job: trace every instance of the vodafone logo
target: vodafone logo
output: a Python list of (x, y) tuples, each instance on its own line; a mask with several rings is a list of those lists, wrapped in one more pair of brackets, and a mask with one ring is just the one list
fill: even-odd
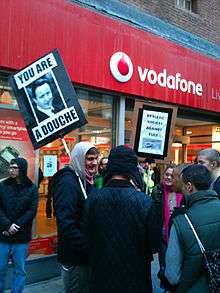
[(132, 76), (133, 72), (133, 65), (128, 55), (122, 52), (117, 52), (113, 54), (110, 60), (110, 69), (113, 76), (117, 81), (122, 82), (126, 82), (130, 80)]
[[(173, 74), (169, 74), (168, 70), (164, 67), (162, 70), (156, 71), (154, 69), (150, 68), (143, 67), (139, 65), (135, 65), (135, 72), (136, 70), (140, 82), (145, 83), (147, 86), (152, 85), (156, 85), (162, 88), (168, 88), (168, 89), (180, 91), (184, 93), (191, 93), (198, 96), (203, 96), (203, 87), (201, 83), (197, 83), (192, 80), (186, 80), (179, 71)], [(117, 52), (112, 55), (110, 62), (110, 69), (113, 76), (116, 80), (123, 83), (128, 81), (131, 79), (133, 72), (133, 65), (128, 55), (123, 52)]]

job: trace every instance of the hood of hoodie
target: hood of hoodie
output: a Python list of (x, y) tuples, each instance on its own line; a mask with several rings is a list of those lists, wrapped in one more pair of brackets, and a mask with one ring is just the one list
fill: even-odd
[(18, 165), (19, 169), (19, 174), (20, 182), (22, 185), (26, 185), (33, 184), (31, 180), (28, 178), (27, 174), (28, 168), (28, 164), (26, 159), (19, 157), (17, 158), (15, 158), (11, 160), (11, 163), (14, 163)]
[(71, 158), (70, 167), (74, 169), (77, 172), (81, 179), (86, 179), (85, 166), (85, 158), (86, 154), (91, 148), (95, 147), (94, 145), (88, 142), (78, 142), (74, 147), (71, 153)]
[(16, 158), (15, 158), (11, 160), (11, 164), (12, 162), (17, 164), (19, 168), (19, 172), (21, 176), (26, 177), (27, 177), (27, 173), (28, 165), (27, 161), (23, 158), (20, 157)]

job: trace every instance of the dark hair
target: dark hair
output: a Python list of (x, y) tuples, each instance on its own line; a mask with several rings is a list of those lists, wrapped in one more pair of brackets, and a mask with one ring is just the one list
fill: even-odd
[(107, 168), (107, 164), (106, 167), (103, 169), (101, 166), (103, 165), (103, 161), (106, 160), (107, 160), (108, 163), (108, 157), (105, 156), (101, 158), (98, 165), (98, 173), (101, 175), (103, 175), (102, 172), (103, 174), (103, 170)]
[(175, 169), (176, 168), (176, 164), (172, 163), (171, 163), (167, 165), (166, 165), (164, 170), (164, 174), (167, 170), (167, 169), (172, 168), (170, 169)]
[(155, 163), (155, 159), (149, 158), (147, 159), (146, 157), (145, 162), (146, 163), (151, 164)]
[(33, 98), (36, 98), (36, 89), (40, 86), (46, 83), (47, 84), (50, 86), (51, 89), (51, 84), (49, 80), (50, 79), (48, 79), (44, 77), (44, 78), (37, 79), (34, 83), (33, 81), (32, 88), (32, 94)]
[(99, 162), (99, 165), (102, 165), (103, 164), (103, 160), (106, 160), (107, 159), (108, 161), (108, 157), (102, 157)]
[(15, 158), (10, 161), (10, 164), (15, 164), (17, 165), (19, 169), (19, 174), (20, 182), (23, 186), (24, 185), (26, 184), (28, 179), (27, 175), (28, 165), (27, 160), (21, 157), (17, 157), (19, 158)]
[(174, 168), (179, 172), (180, 176), (181, 175), (184, 169), (191, 165), (190, 163), (182, 163), (178, 165)]
[(214, 160), (217, 164), (217, 168), (218, 167), (220, 166), (220, 154), (218, 150), (210, 148), (206, 149), (204, 149), (199, 152), (198, 155), (198, 156), (202, 156), (206, 157), (208, 161), (213, 162)]
[(86, 153), (87, 156), (88, 154), (91, 155), (99, 155), (99, 152), (97, 148), (93, 147), (89, 149)]
[(188, 182), (189, 182), (193, 185), (194, 185), (197, 190), (205, 190), (209, 189), (210, 186), (212, 181), (212, 177), (210, 172), (205, 166), (198, 164), (199, 165), (192, 164), (194, 165), (190, 165), (183, 170), (182, 173), (182, 179), (185, 184)]

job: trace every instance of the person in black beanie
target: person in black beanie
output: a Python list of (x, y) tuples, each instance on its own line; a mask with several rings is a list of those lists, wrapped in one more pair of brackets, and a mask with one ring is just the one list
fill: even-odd
[(141, 187), (140, 175), (138, 165), (137, 156), (133, 150), (124, 146), (119, 146), (112, 149), (110, 153), (104, 180), (104, 187), (92, 194), (86, 201), (84, 222), (85, 234), (87, 238), (89, 262), (91, 268), (90, 293), (141, 293), (152, 292), (151, 275), (151, 264), (152, 256), (158, 249), (160, 231), (156, 221), (157, 217), (151, 198), (143, 192), (139, 191)]
[(4, 286), (8, 265), (9, 254), (12, 258), (13, 270), (13, 275), (11, 288), (11, 292), (16, 293), (22, 293), (25, 283), (25, 278), (26, 274), (24, 269), (25, 261), (27, 255), (28, 245), (31, 239), (32, 229), (32, 222), (37, 212), (38, 198), (38, 192), (37, 188), (27, 176), (27, 172), (28, 166), (27, 161), (23, 158), (16, 158), (11, 160), (9, 170), (10, 177), (0, 183), (0, 292), (4, 292)]
[(107, 182), (113, 175), (122, 174), (129, 177), (135, 185), (136, 187), (139, 191), (143, 191), (144, 187), (144, 182), (140, 173), (140, 171), (138, 167), (138, 162), (137, 157), (134, 151), (131, 149), (127, 147), (123, 146), (119, 146), (116, 148), (111, 150), (110, 155), (109, 157), (110, 161), (107, 165), (103, 184), (105, 185)]

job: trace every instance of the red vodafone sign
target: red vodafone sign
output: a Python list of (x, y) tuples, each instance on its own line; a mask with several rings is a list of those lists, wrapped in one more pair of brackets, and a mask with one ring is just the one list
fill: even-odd
[[(74, 83), (79, 85), (132, 96), (138, 97), (213, 111), (220, 112), (220, 85), (219, 81), (220, 71), (220, 61), (150, 33), (142, 30), (120, 21), (90, 10), (68, 1), (58, 0), (54, 1), (48, 0), (40, 1), (10, 1), (10, 6), (7, 0), (1, 0), (0, 19), (2, 20), (1, 29), (8, 33), (0, 34), (0, 67), (5, 68), (20, 69), (54, 48), (58, 48), (71, 79)], [(64, 38), (69, 42), (63, 42)], [(20, 24), (19, 29), (16, 23)], [(32, 26), (32, 30), (27, 29)]]
[[(137, 72), (140, 82), (145, 82), (152, 85), (156, 84), (161, 87), (175, 90), (179, 90), (184, 93), (191, 93), (198, 96), (202, 96), (203, 92), (203, 88), (202, 84), (191, 80), (187, 80), (182, 76), (180, 72), (178, 72), (174, 75), (169, 73), (165, 68), (161, 71), (156, 71), (150, 68), (144, 68), (139, 65), (134, 66), (134, 68)], [(132, 77), (133, 72), (133, 65), (131, 60), (129, 56), (122, 52), (116, 52), (111, 56), (110, 61), (110, 69), (113, 76), (116, 80), (123, 83), (129, 81)]]
[[(137, 50), (137, 45), (134, 50), (114, 51), (109, 55), (108, 64), (111, 79), (115, 89), (130, 94), (177, 104), (219, 112), (220, 110), (220, 89), (218, 79), (220, 72), (220, 62), (197, 53), (186, 48), (178, 47), (175, 43), (170, 46), (169, 42), (155, 37), (155, 43), (152, 42), (148, 48), (143, 47), (140, 51), (142, 51), (146, 54), (134, 54)], [(174, 52), (178, 52), (175, 56)]]

